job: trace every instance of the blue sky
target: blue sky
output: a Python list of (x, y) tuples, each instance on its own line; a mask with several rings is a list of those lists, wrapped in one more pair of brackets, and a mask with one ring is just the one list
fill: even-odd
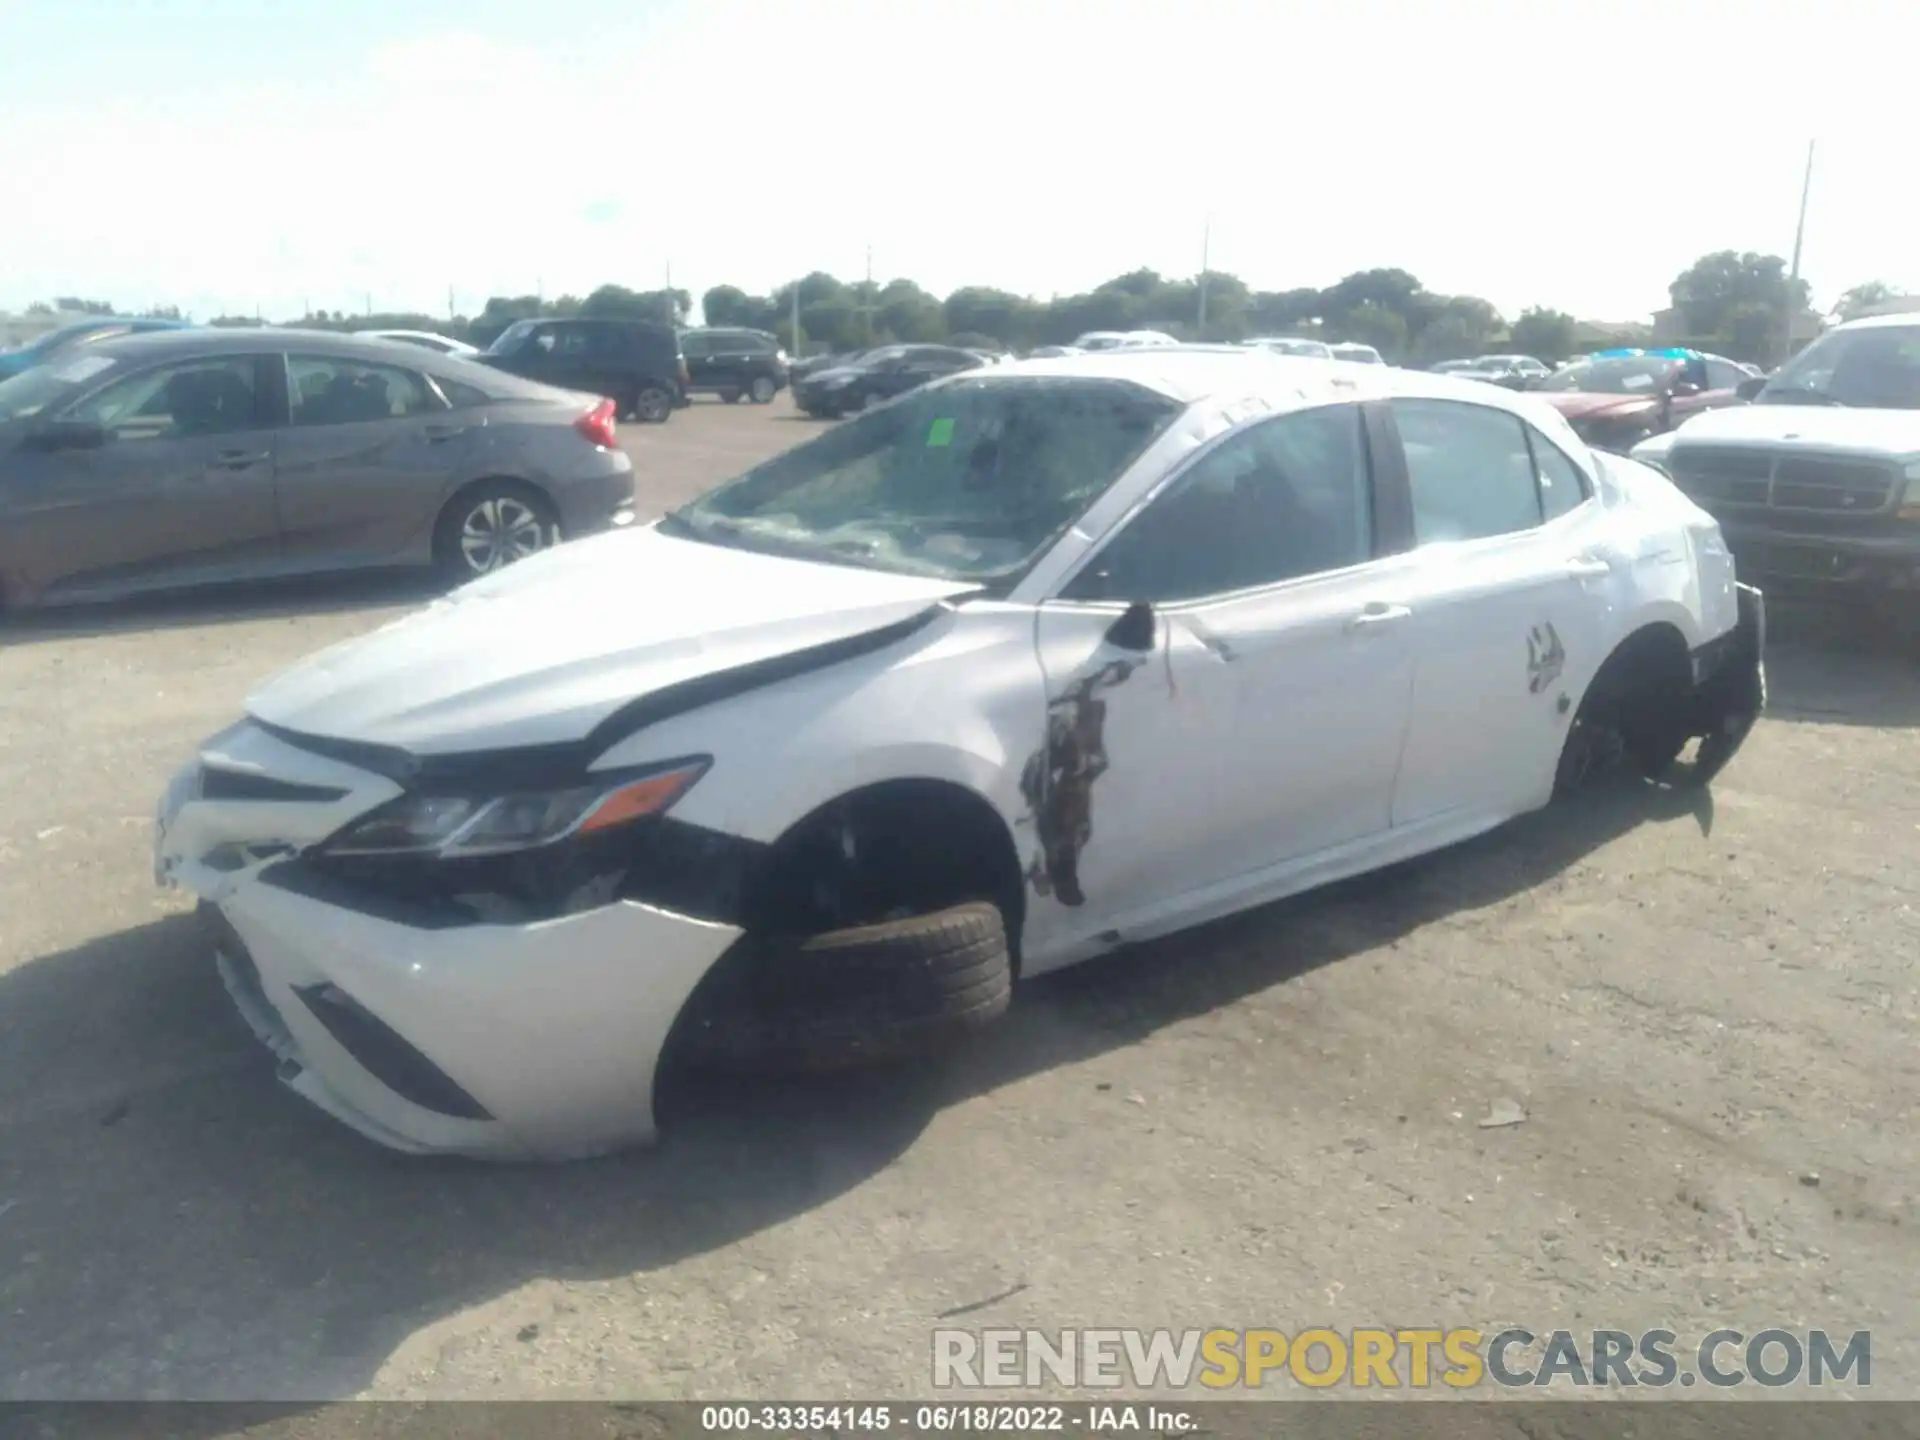
[(768, 287), (815, 267), (857, 276), (872, 245), (876, 276), (907, 275), (939, 291), (978, 282), (1041, 295), (1083, 288), (1136, 265), (1191, 274), (1211, 215), (1213, 263), (1265, 288), (1326, 284), (1365, 265), (1402, 264), (1436, 290), (1483, 294), (1509, 313), (1538, 302), (1603, 319), (1645, 315), (1686, 262), (1716, 247), (1788, 252), (1807, 138), (1820, 141), (1804, 267), (1820, 302), (1866, 278), (1920, 290), (1904, 4), (1840, 0), (1806, 11), (1704, 0), (1531, 0), (1350, 0), (1339, 8), (1272, 0), (971, 0), (814, 0), (796, 7), (765, 0), (459, 0), (0, 0), (0, 195), (6, 196), (0, 308), (59, 293), (289, 317), (304, 306), (471, 311), (490, 293), (583, 291), (595, 284)]

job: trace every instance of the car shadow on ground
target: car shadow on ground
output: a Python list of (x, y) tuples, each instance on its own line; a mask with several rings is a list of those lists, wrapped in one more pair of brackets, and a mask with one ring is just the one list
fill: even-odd
[(1767, 662), (1770, 719), (1794, 722), (1855, 725), (1878, 728), (1920, 727), (1920, 592), (1912, 596), (1913, 620), (1902, 624), (1891, 623), (1885, 611), (1877, 614), (1862, 606), (1797, 596), (1769, 597)]
[(0, 978), (0, 1208), (11, 1272), (0, 1274), (0, 1399), (135, 1398), (325, 1399), (361, 1391), (402, 1341), (426, 1325), (535, 1281), (641, 1276), (772, 1227), (858, 1187), (908, 1149), (940, 1109), (1051, 1068), (1077, 1063), (1402, 936), (1460, 910), (1488, 905), (1539, 884), (1641, 823), (1687, 817), (1711, 828), (1709, 792), (1619, 782), (1448, 851), (1026, 984), (1006, 1020), (945, 1064), (795, 1083), (666, 1084), (660, 1145), (604, 1160), (547, 1168), (405, 1158), (378, 1150), (283, 1092), (231, 1012), (189, 918), (177, 915), (27, 963)]
[(420, 570), (303, 577), (277, 581), (238, 583), (111, 602), (80, 604), (0, 616), (0, 649), (112, 635), (149, 632), (422, 604), (445, 592), (446, 583), (430, 572)]

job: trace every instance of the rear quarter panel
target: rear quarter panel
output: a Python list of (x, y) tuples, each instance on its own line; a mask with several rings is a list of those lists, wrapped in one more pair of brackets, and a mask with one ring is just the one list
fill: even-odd
[(1677, 627), (1692, 649), (1734, 628), (1738, 620), (1733, 560), (1716, 521), (1656, 470), (1624, 457), (1598, 454), (1597, 482), (1604, 515), (1605, 549), (1619, 564), (1610, 600), (1617, 612), (1619, 639), (1646, 625), (1663, 621)]

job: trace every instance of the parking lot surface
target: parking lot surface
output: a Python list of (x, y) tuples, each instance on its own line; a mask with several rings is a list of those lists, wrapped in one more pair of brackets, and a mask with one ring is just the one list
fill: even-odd
[[(681, 1096), (657, 1149), (559, 1169), (422, 1161), (380, 1152), (283, 1091), (231, 1009), (178, 898), (153, 888), (148, 847), (154, 797), (197, 740), (231, 720), (252, 685), (306, 652), (384, 622), (428, 593), (414, 583), (350, 581), (15, 621), (0, 630), (0, 1397), (924, 1397), (935, 1325), (1600, 1328), (1872, 1330), (1875, 1396), (1920, 1396), (1920, 1170), (1915, 960), (1920, 954), (1920, 667), (1830, 615), (1777, 613), (1772, 713), (1711, 793), (1620, 786), (1428, 860), (1090, 965), (1027, 987), (1006, 1023), (951, 1065), (903, 1075)], [(625, 427), (644, 508), (653, 513), (814, 432), (782, 403), (770, 408), (701, 403), (663, 427)]]

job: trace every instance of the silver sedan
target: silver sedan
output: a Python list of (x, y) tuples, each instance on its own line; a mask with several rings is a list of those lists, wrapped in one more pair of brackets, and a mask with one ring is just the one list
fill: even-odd
[(548, 387), (416, 347), (347, 335), (262, 328), (244, 331), (187, 330), (102, 341), (0, 382), (0, 606), (20, 608), (229, 581), (391, 566), (437, 566), (455, 581), (482, 575), (561, 541), (632, 520), (632, 464), (616, 443), (613, 401)]

